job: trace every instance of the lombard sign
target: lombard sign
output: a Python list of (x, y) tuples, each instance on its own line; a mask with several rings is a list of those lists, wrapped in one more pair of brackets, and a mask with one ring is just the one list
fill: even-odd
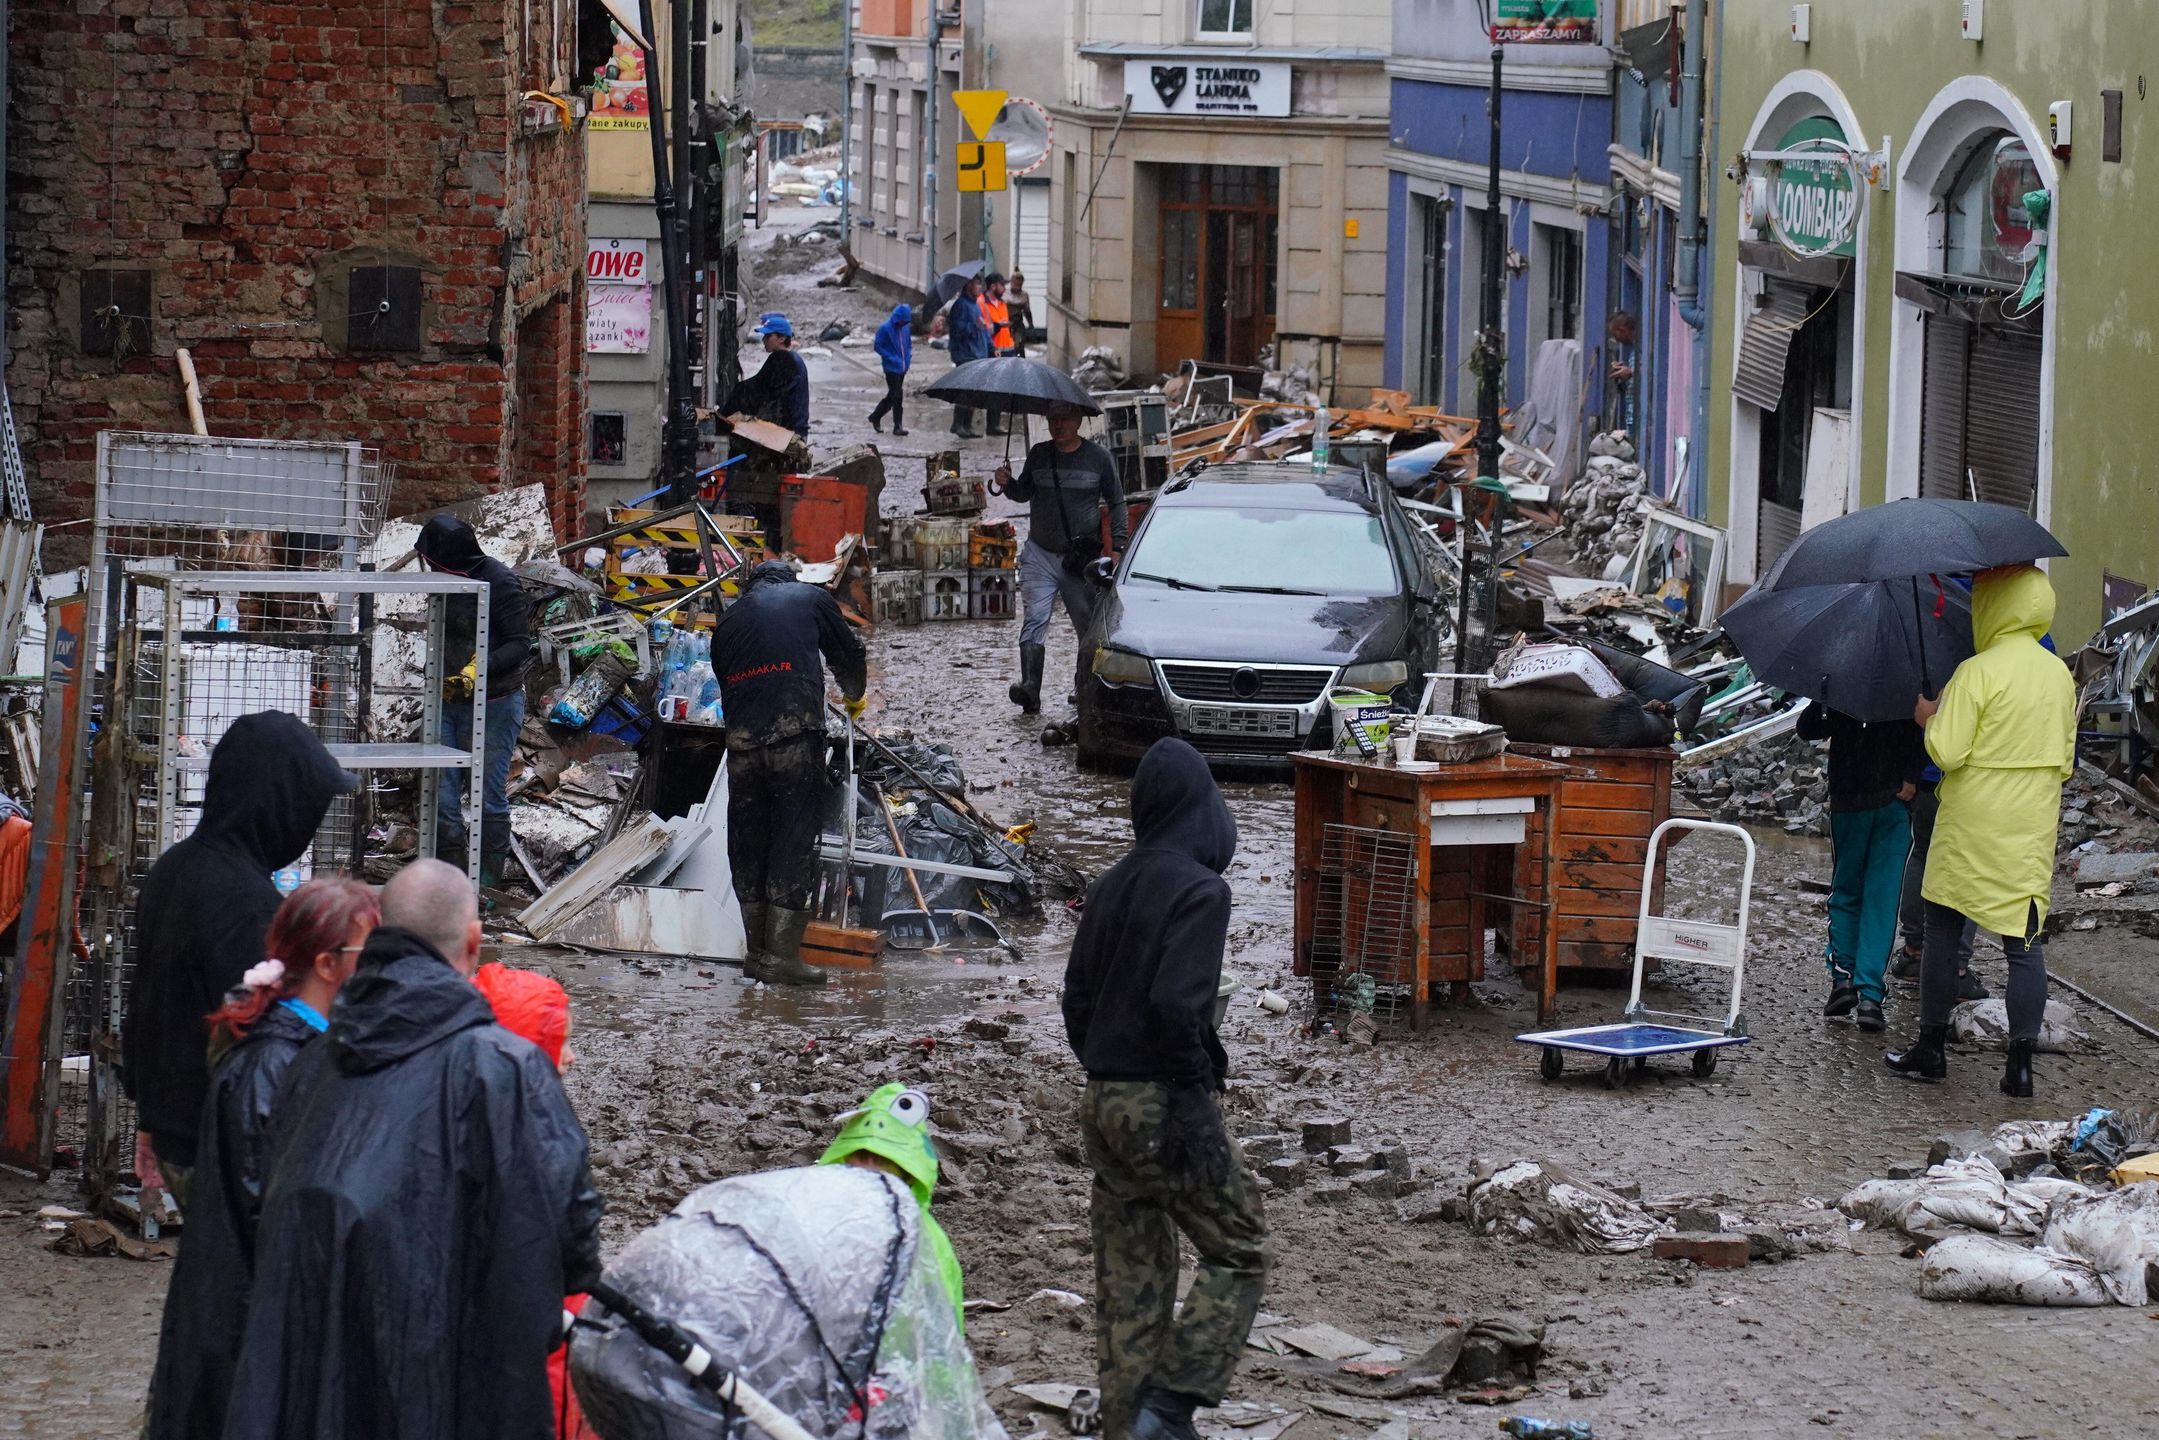
[[(1850, 168), (1841, 159), (1825, 152), (1823, 161), (1784, 160), (1777, 165), (1771, 177), (1770, 203), (1776, 219), (1776, 230), (1787, 249), (1808, 255), (1854, 256), (1860, 197), (1855, 189)], [(1833, 141), (1840, 145), (1846, 140), (1839, 125), (1824, 116), (1799, 121), (1780, 139), (1778, 150), (1807, 149), (1811, 142)]]
[(648, 242), (640, 239), (616, 239), (588, 238), (587, 267), (588, 282), (602, 284), (650, 285), (654, 283), (649, 266)]
[(1241, 61), (1230, 55), (1218, 60), (1185, 56), (1126, 60), (1125, 87), (1134, 114), (1279, 118), (1290, 115), (1292, 66), (1286, 63)]

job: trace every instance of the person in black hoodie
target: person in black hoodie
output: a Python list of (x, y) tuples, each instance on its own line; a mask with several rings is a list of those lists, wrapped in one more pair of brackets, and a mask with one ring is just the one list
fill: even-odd
[(1826, 959), (1832, 986), (1823, 1014), (1830, 1018), (1853, 1015), (1860, 1030), (1883, 1031), (1886, 972), (1895, 939), (1904, 868), (1911, 842), (1910, 804), (1927, 763), (1923, 732), (1910, 720), (1866, 723), (1815, 701), (1801, 714), (1797, 731), (1803, 739), (1829, 741), (1828, 785), (1833, 864)]
[(473, 894), (463, 874), (439, 861), (415, 860), (383, 889), (382, 919), (332, 1010), (326, 1035), (293, 1061), (273, 1120), (256, 1246), (253, 1292), (230, 1398), (224, 1440), (378, 1440), (534, 1440), (554, 1433), (546, 1361), (561, 1337), (562, 1298), (597, 1281), (600, 1202), (590, 1182), (586, 1138), (546, 1054), (496, 1023), (487, 1000), (471, 982), (483, 940)]
[(138, 897), (136, 954), (122, 1036), (122, 1078), (125, 1091), (138, 1107), (135, 1172), (145, 1186), (166, 1188), (186, 1206), (210, 1076), (204, 1019), (264, 956), (264, 933), (283, 899), (271, 876), (301, 859), (337, 795), (354, 792), (359, 779), (338, 766), (318, 737), (296, 715), (267, 710), (237, 718), (214, 748), (207, 772), (201, 817), (194, 833), (161, 855), (143, 881)]
[(253, 969), (208, 1022), (211, 1051), (218, 1055), (203, 1120), (183, 1245), (166, 1296), (143, 1440), (194, 1440), (223, 1433), (230, 1382), (250, 1295), (255, 1228), (263, 1178), (262, 1159), (270, 1118), (282, 1082), (295, 1056), (325, 1028), (333, 997), (352, 971), (380, 912), (374, 891), (355, 880), (331, 879), (306, 882), (281, 904), (265, 939), (272, 956)]
[[(1097, 881), (1089, 893), (1066, 972), (1062, 1003), (1068, 1038), (1088, 1077), (1080, 1118), (1094, 1181), (1090, 1216), (1096, 1265), (1097, 1355), (1105, 1435), (1141, 1440), (1194, 1440), (1193, 1410), (1224, 1399), (1260, 1305), (1269, 1261), (1268, 1231), (1255, 1179), (1228, 1137), (1218, 1104), (1228, 1065), (1213, 1020), (1232, 898), (1223, 873), (1235, 851), (1235, 824), (1202, 756), (1183, 740), (1163, 739), (1147, 751), (1131, 784), (1135, 848)], [(1199, 1252), (1198, 1274), (1177, 1313), (1178, 1233)]]
[(800, 960), (816, 877), (816, 846), (826, 818), (827, 768), (824, 661), (829, 661), (852, 713), (858, 713), (866, 685), (866, 653), (830, 592), (798, 581), (785, 561), (767, 560), (753, 568), (743, 595), (729, 606), (714, 629), (710, 659), (720, 687), (728, 756), (728, 847), (731, 872), (746, 931), (745, 974), (752, 980), (781, 984), (822, 985), (826, 973)]
[[(526, 713), (525, 679), (531, 652), (531, 605), (519, 581), (505, 564), (485, 555), (471, 526), (448, 512), (434, 515), (422, 528), (414, 548), (430, 569), (453, 575), (484, 580), (489, 584), (485, 742), (482, 781), (482, 843), (483, 883), (490, 883), (509, 870), (510, 812), (506, 787), (509, 766)], [(442, 743), (460, 749), (470, 748), (478, 607), (460, 598), (446, 607), (443, 670), (448, 677), (442, 711)], [(449, 853), (463, 851), (469, 843), (462, 811), (461, 786), (445, 781), (438, 795), (438, 836)]]

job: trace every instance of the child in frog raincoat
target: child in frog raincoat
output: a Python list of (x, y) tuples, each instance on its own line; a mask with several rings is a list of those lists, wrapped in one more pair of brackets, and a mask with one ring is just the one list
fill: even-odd
[(929, 1104), (923, 1092), (892, 1082), (873, 1092), (861, 1107), (841, 1117), (842, 1129), (821, 1157), (820, 1164), (854, 1164), (882, 1170), (904, 1180), (916, 1197), (920, 1208), (923, 1234), (932, 1251), (963, 1335), (964, 1329), (962, 1270), (949, 1239), (932, 1214), (931, 1204), (940, 1169), (928, 1128)]

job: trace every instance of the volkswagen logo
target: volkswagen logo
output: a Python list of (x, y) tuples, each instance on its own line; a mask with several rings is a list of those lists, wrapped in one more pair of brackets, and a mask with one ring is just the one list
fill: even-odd
[(1240, 700), (1251, 701), (1257, 697), (1261, 688), (1261, 677), (1257, 671), (1250, 667), (1242, 667), (1233, 672), (1230, 678), (1231, 693)]

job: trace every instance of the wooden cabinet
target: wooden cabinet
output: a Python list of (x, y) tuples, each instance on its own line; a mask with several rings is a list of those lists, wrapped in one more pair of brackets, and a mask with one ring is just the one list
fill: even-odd
[[(1613, 749), (1514, 745), (1508, 753), (1563, 764), (1568, 772), (1558, 791), (1556, 894), (1557, 963), (1562, 969), (1623, 970), (1631, 969), (1648, 837), (1671, 813), (1671, 784), (1677, 753), (1670, 749)], [(1511, 955), (1543, 949), (1543, 913), (1517, 907), (1502, 928)], [(1517, 885), (1542, 872), (1542, 836), (1531, 835), (1515, 854)], [(1661, 891), (1662, 862), (1652, 884)]]

